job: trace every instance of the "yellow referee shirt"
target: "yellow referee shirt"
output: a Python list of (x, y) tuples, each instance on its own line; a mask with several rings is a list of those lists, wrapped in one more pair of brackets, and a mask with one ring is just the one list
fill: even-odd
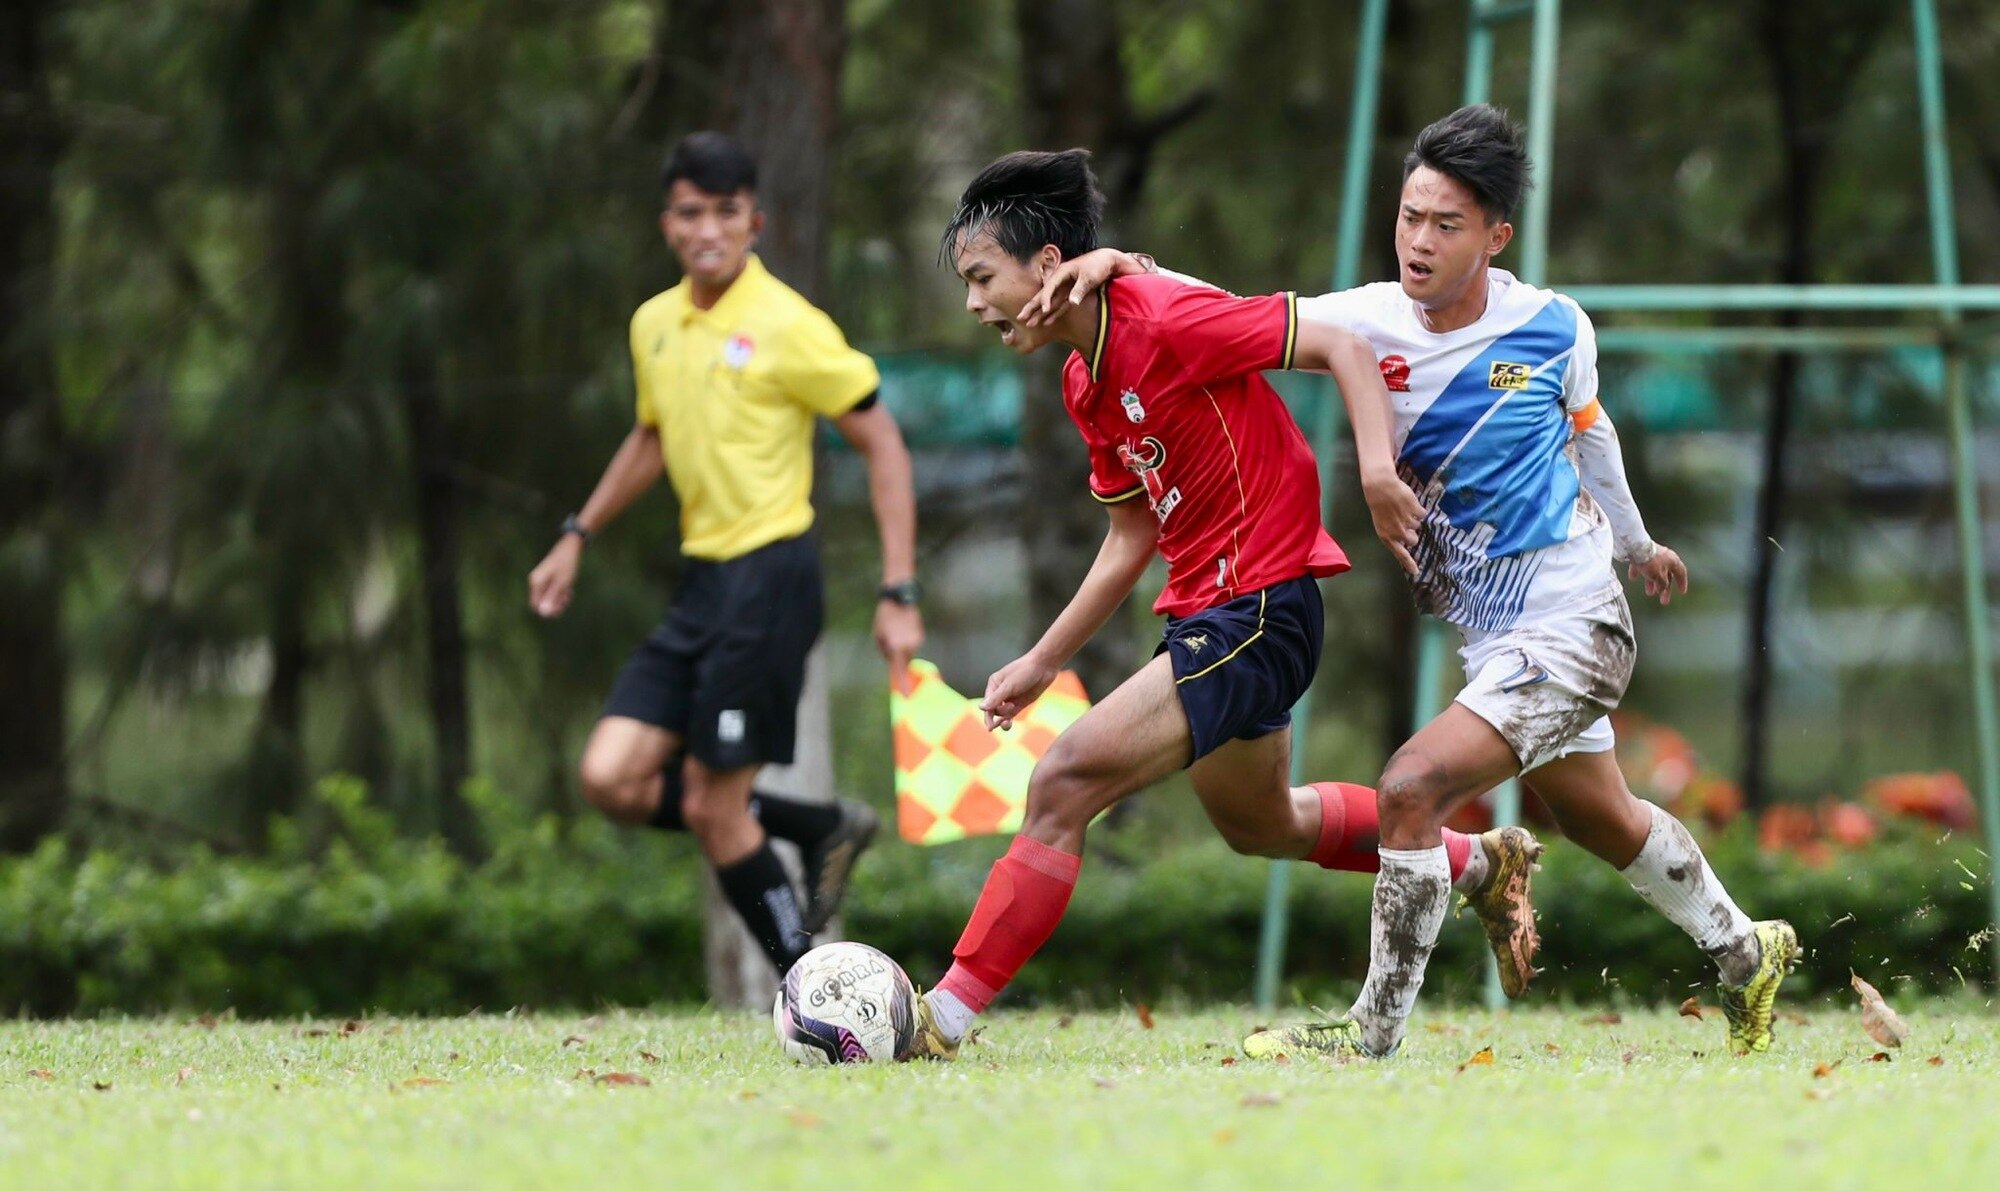
[(682, 553), (701, 559), (724, 561), (810, 529), (814, 516), (810, 501), (814, 418), (842, 416), (879, 387), (879, 375), (871, 358), (851, 348), (830, 318), (769, 273), (753, 253), (742, 272), (710, 310), (695, 307), (686, 280), (642, 304), (630, 322), (639, 423), (658, 429), (666, 470), (681, 505)]

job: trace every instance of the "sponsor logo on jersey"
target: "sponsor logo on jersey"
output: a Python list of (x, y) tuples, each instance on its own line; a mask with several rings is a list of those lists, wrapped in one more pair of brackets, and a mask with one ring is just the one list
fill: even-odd
[(1529, 385), (1531, 369), (1527, 364), (1496, 361), (1491, 365), (1489, 377), (1489, 387), (1493, 389), (1508, 390), (1525, 390)]
[(1394, 354), (1381, 358), (1379, 365), (1386, 389), (1393, 392), (1410, 392), (1410, 364), (1404, 356)]
[(1146, 416), (1146, 412), (1137, 393), (1131, 389), (1127, 389), (1122, 393), (1120, 401), (1128, 420), (1135, 424), (1144, 423)]
[(724, 363), (732, 369), (740, 370), (748, 364), (755, 352), (755, 342), (748, 336), (739, 333), (731, 336), (725, 343), (722, 352)]
[(1167, 459), (1167, 449), (1162, 441), (1154, 436), (1147, 436), (1136, 443), (1128, 442), (1117, 447), (1120, 462), (1138, 476), (1147, 494), (1149, 506), (1162, 523), (1180, 502), (1181, 494), (1177, 487), (1169, 489), (1160, 471)]
[(740, 743), (744, 738), (746, 730), (746, 719), (745, 712), (741, 710), (725, 710), (719, 713), (717, 724), (717, 738), (719, 742), (729, 744)]

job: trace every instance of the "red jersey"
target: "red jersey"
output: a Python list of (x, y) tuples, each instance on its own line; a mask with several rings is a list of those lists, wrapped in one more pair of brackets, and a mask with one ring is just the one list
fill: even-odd
[(1154, 605), (1155, 612), (1180, 617), (1303, 575), (1328, 576), (1349, 569), (1347, 557), (1321, 525), (1319, 473), (1313, 454), (1286, 405), (1259, 372), (1290, 367), (1296, 332), (1295, 297), (1289, 293), (1247, 299), (1159, 276), (1119, 278), (1100, 289), (1100, 317), (1094, 350), (1071, 355), (1064, 372), (1065, 405), (1090, 449), (1092, 495), (1108, 504), (1144, 496), (1160, 523), (1159, 550), (1168, 563), (1169, 581)]

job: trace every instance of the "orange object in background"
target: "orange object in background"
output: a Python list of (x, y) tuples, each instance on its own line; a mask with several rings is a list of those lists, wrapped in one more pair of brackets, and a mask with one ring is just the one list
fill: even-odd
[(1924, 820), (1954, 829), (1970, 828), (1975, 824), (1977, 815), (1973, 798), (1964, 780), (1956, 773), (1944, 771), (1933, 773), (1911, 773), (1887, 775), (1872, 780), (1864, 786), (1862, 796), (1865, 802), (1887, 814)]

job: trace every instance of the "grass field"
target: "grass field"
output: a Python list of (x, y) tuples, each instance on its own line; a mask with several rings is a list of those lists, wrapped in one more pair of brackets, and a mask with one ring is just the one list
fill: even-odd
[(1096, 1014), (1002, 1013), (960, 1064), (805, 1070), (781, 1059), (764, 1018), (681, 1013), (256, 1024), (173, 1020), (0, 1024), (0, 1187), (845, 1187), (936, 1188), (1593, 1186), (2000, 1186), (1995, 1088), (2000, 1079), (2000, 1021), (1976, 1004), (1909, 1014), (1914, 1036), (1893, 1061), (1877, 1062), (1853, 1012), (1790, 1016), (1771, 1055), (1738, 1060), (1725, 1053), (1720, 1020), (1629, 1012), (1613, 1023), (1588, 1010), (1426, 1013), (1402, 1056), (1386, 1064), (1254, 1064), (1234, 1059), (1236, 1038), (1259, 1020), (1248, 1010), (1176, 1012)]

